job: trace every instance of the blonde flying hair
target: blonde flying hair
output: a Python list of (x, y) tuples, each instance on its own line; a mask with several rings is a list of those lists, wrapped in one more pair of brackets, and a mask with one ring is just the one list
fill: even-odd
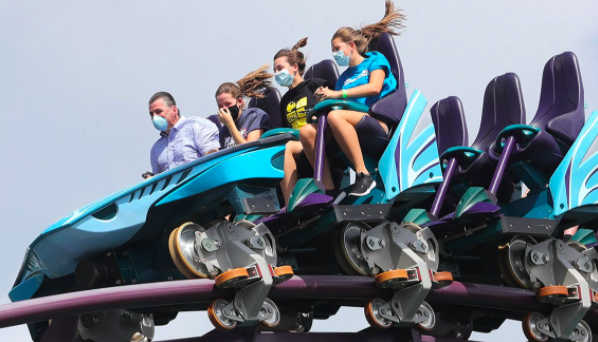
[(280, 57), (287, 57), (288, 63), (291, 65), (298, 65), (298, 71), (301, 76), (303, 76), (305, 71), (306, 63), (306, 59), (303, 53), (298, 50), (307, 45), (308, 36), (300, 40), (290, 49), (282, 49), (276, 53), (273, 59), (274, 61)]
[(244, 97), (252, 97), (261, 98), (265, 97), (264, 90), (273, 88), (272, 87), (270, 80), (274, 75), (266, 71), (270, 67), (266, 64), (256, 70), (249, 73), (235, 83), (231, 82), (226, 82), (220, 85), (217, 90), (215, 95), (216, 97), (224, 93), (229, 93), (236, 99)]
[(404, 22), (406, 18), (399, 7), (395, 9), (394, 3), (390, 0), (386, 0), (385, 5), (385, 12), (384, 16), (379, 22), (365, 26), (357, 30), (350, 27), (342, 27), (336, 31), (331, 40), (339, 38), (346, 43), (354, 42), (359, 53), (364, 54), (374, 47), (381, 34), (386, 32), (392, 35), (398, 36), (402, 33), (399, 30), (406, 28)]

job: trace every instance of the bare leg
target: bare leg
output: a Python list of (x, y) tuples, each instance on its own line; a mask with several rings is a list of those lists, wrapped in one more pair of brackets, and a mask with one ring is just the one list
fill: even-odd
[[(328, 122), (334, 136), (341, 149), (345, 154), (354, 167), (356, 172), (360, 172), (365, 174), (369, 174), (368, 170), (366, 169), (361, 148), (355, 127), (367, 113), (344, 110), (336, 110), (330, 112), (328, 115)], [(387, 130), (386, 124), (380, 123), (386, 132)]]
[[(307, 124), (300, 129), (300, 140), (307, 157), (312, 167), (315, 167), (315, 145), (317, 129), (315, 124)], [(331, 174), (327, 158), (325, 155), (324, 162), (324, 171), (323, 169), (324, 182), (326, 189), (334, 189), (334, 185)]]
[(297, 182), (297, 167), (296, 160), (299, 154), (303, 151), (303, 147), (300, 141), (289, 141), (286, 145), (285, 153), (284, 166), (284, 176), (280, 184), (283, 194), (285, 202), (285, 205), (288, 205), (290, 196), (292, 191), (294, 187)]

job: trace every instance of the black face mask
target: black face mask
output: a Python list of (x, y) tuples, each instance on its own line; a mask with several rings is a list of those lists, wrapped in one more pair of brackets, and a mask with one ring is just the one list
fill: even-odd
[(232, 106), (227, 108), (229, 110), (234, 121), (236, 121), (239, 115), (239, 108), (236, 103), (235, 105)]

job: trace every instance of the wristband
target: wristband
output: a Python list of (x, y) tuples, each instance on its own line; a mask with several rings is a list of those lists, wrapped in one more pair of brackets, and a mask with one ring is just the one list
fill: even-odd
[(346, 99), (347, 97), (347, 90), (342, 89), (344, 90), (342, 90), (342, 95), (343, 99)]

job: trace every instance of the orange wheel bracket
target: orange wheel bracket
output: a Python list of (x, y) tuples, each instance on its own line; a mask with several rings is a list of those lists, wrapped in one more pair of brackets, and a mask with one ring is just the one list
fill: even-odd
[(249, 274), (245, 268), (237, 268), (225, 272), (216, 277), (215, 281), (217, 288), (224, 288), (232, 286), (236, 281), (248, 278)]
[(548, 298), (553, 297), (565, 297), (565, 298), (569, 296), (568, 290), (566, 286), (548, 286), (546, 287), (540, 288), (538, 292), (537, 293), (537, 298), (540, 299)]
[(212, 302), (208, 308), (207, 311), (208, 316), (211, 322), (217, 330), (225, 332), (233, 329), (237, 326), (237, 322), (235, 321), (222, 320), (219, 316), (221, 315), (221, 310), (229, 303), (225, 301), (220, 299), (217, 299)]
[(396, 270), (392, 270), (381, 273), (375, 277), (375, 282), (377, 286), (385, 286), (386, 284), (399, 282), (408, 280), (409, 278), (407, 270), (401, 269)]

